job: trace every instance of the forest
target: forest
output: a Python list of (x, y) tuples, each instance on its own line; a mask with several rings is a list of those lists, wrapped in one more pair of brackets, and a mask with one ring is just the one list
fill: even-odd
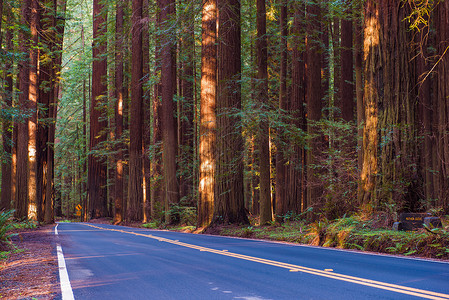
[(430, 212), (437, 215), (449, 214), (449, 0), (443, 0), (139, 0), (0, 0), (0, 52), (1, 190), (0, 211), (14, 209), (14, 218), (52, 224), (56, 218), (87, 220), (107, 218), (116, 224), (125, 222), (187, 224), (202, 228), (223, 224), (247, 224), (254, 219), (261, 225), (297, 218), (333, 220), (359, 213), (372, 216), (383, 212), (391, 225), (400, 212)]

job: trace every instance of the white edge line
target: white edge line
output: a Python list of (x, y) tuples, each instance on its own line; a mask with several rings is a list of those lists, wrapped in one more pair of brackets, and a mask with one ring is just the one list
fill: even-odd
[[(65, 261), (61, 245), (58, 243), (56, 246), (58, 262), (59, 273), (61, 290), (62, 296), (62, 300), (74, 300), (74, 297), (67, 270)], [(58, 235), (57, 226), (56, 224), (55, 231), (55, 235)]]

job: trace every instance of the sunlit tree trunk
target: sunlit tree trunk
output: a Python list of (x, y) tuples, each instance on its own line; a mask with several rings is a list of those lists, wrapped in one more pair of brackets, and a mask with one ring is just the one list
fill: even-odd
[(31, 36), (29, 85), (29, 104), (30, 116), (28, 119), (28, 181), (28, 218), (34, 220), (38, 221), (38, 206), (40, 205), (37, 192), (38, 185), (37, 170), (37, 113), (38, 91), (38, 68), (39, 52), (37, 47), (38, 45), (39, 10), (39, 4), (37, 0), (31, 0), (31, 12), (30, 21)]
[[(93, 36), (94, 40), (93, 47), (92, 84), (92, 95), (90, 109), (90, 150), (95, 149), (98, 144), (106, 140), (106, 136), (103, 130), (107, 125), (106, 119), (102, 117), (103, 111), (100, 106), (104, 102), (107, 95), (107, 88), (105, 80), (107, 73), (107, 61), (104, 55), (107, 49), (106, 44), (102, 37), (106, 34), (106, 8), (101, 0), (94, 0), (93, 7), (94, 22), (93, 23)], [(107, 168), (105, 164), (90, 153), (88, 167), (88, 185), (90, 218), (100, 218), (106, 216), (107, 212), (107, 194), (106, 190), (107, 172)]]
[(115, 97), (116, 101), (115, 108), (115, 136), (117, 141), (119, 141), (116, 146), (117, 153), (115, 159), (115, 192), (114, 201), (115, 205), (114, 218), (114, 223), (117, 224), (124, 220), (125, 213), (123, 209), (124, 203), (123, 190), (124, 186), (123, 169), (123, 151), (122, 149), (124, 146), (122, 142), (123, 126), (123, 112), (124, 114), (123, 105), (124, 107), (123, 98), (124, 91), (123, 78), (123, 48), (124, 44), (123, 41), (124, 37), (123, 33), (124, 1), (117, 1), (116, 6), (116, 18), (115, 63)]
[(241, 51), (240, 2), (236, 0), (217, 0), (219, 25), (218, 34), (218, 80), (216, 113), (217, 111), (217, 128), (215, 190), (214, 210), (213, 223), (249, 223), (244, 206), (243, 177), (243, 140), (240, 126), (241, 122), (240, 118), (237, 114), (241, 109)]
[[(151, 190), (150, 186), (151, 164), (150, 156), (151, 136), (151, 119), (152, 103), (150, 95), (151, 95), (149, 88), (144, 89), (143, 100), (143, 135), (142, 139), (144, 151), (143, 154), (143, 168), (144, 172), (143, 181), (143, 222), (147, 222), (151, 215)], [(144, 86), (148, 86), (150, 70), (150, 50), (149, 21), (149, 0), (143, 0), (143, 25), (142, 29), (143, 33), (142, 41), (143, 69), (143, 76), (142, 83)]]
[(377, 135), (378, 113), (378, 83), (376, 79), (376, 74), (379, 67), (379, 42), (380, 36), (379, 13), (376, 1), (372, 0), (368, 0), (365, 5), (364, 14), (364, 23), (363, 27), (364, 31), (363, 54), (365, 80), (364, 89), (364, 118), (365, 116), (363, 131), (363, 154), (361, 176), (359, 198), (360, 196), (360, 203), (364, 206), (373, 206), (376, 198), (375, 190), (378, 171), (377, 151), (378, 143)]
[(215, 159), (216, 127), (216, 115), (215, 111), (216, 103), (217, 73), (217, 48), (216, 44), (217, 32), (217, 5), (216, 0), (208, 0), (203, 4), (202, 17), (202, 34), (201, 97), (200, 109), (199, 148), (199, 159), (200, 167), (198, 213), (198, 227), (206, 227), (211, 223), (214, 209), (215, 167), (216, 162)]

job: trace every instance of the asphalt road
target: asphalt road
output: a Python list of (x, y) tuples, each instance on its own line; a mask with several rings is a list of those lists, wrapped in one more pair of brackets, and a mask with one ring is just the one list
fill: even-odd
[(189, 234), (86, 223), (60, 223), (57, 227), (74, 299), (134, 299), (245, 299), (250, 300), (279, 299), (449, 299), (449, 263), (361, 253), (323, 248), (214, 236)]

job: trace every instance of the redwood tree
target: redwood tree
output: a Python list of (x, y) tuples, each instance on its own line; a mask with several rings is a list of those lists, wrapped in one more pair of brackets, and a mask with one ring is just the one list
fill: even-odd
[(202, 29), (201, 82), (200, 124), (199, 133), (199, 163), (200, 165), (199, 170), (200, 174), (199, 183), (198, 218), (198, 227), (206, 227), (211, 223), (214, 209), (215, 165), (216, 121), (216, 115), (215, 111), (216, 103), (217, 73), (217, 48), (216, 43), (217, 33), (216, 29), (217, 15), (217, 5), (216, 0), (208, 0), (203, 4), (202, 17)]
[(162, 115), (162, 134), (163, 150), (162, 154), (163, 168), (163, 191), (165, 214), (165, 219), (167, 223), (172, 222), (170, 214), (171, 205), (179, 202), (179, 197), (178, 182), (176, 174), (176, 166), (177, 142), (176, 127), (174, 115), (175, 110), (174, 99), (173, 99), (176, 86), (175, 69), (175, 37), (170, 29), (169, 29), (175, 15), (175, 0), (163, 0), (162, 4), (161, 19), (163, 28), (168, 28), (162, 37), (161, 54), (161, 95), (162, 105), (161, 109)]
[(257, 16), (256, 20), (257, 26), (257, 37), (256, 41), (257, 57), (257, 63), (258, 95), (258, 99), (260, 106), (260, 126), (258, 143), (259, 147), (260, 188), (260, 224), (266, 224), (272, 220), (271, 188), (270, 179), (270, 163), (269, 134), (269, 122), (267, 114), (266, 115), (268, 104), (268, 67), (267, 63), (268, 55), (266, 29), (266, 13), (265, 0), (256, 0)]
[[(12, 140), (12, 124), (11, 120), (3, 120), (2, 129), (2, 140), (3, 150), (6, 156), (4, 160), (2, 160), (1, 167), (2, 180), (1, 183), (1, 189), (0, 210), (4, 209), (7, 210), (11, 208), (12, 192), (12, 148), (13, 141)], [(2, 95), (4, 102), (4, 109), (7, 110), (12, 108), (13, 85), (13, 65), (11, 60), (7, 60), (5, 64), (6, 75), (4, 81), (4, 91)], [(13, 52), (13, 33), (10, 25), (11, 21), (11, 10), (7, 8), (7, 27), (5, 36), (6, 46), (5, 51), (9, 52)], [(3, 0), (1, 4), (3, 10)], [(2, 34), (1, 29), (0, 34)]]
[[(27, 184), (28, 173), (28, 123), (23, 121), (18, 123), (17, 156), (16, 182), (15, 193), (16, 191), (15, 202), (15, 216), (18, 218), (26, 218), (28, 211), (28, 182)], [(20, 92), (19, 97), (19, 108), (23, 111), (27, 110), (29, 93), (29, 76), (30, 72), (29, 57), (21, 57), (19, 68), (19, 88)], [(30, 22), (30, 14), (31, 0), (23, 0), (21, 8), (21, 23), (24, 24), (19, 33), (19, 38), (22, 42), (20, 44), (20, 50), (22, 54), (29, 54), (29, 49), (31, 48), (28, 42), (29, 40), (26, 28)]]
[(243, 140), (241, 130), (241, 121), (238, 113), (241, 109), (241, 53), (240, 0), (217, 0), (218, 10), (218, 80), (216, 109), (217, 117), (217, 134), (216, 153), (215, 192), (213, 223), (248, 223), (244, 205), (243, 176)]
[(124, 200), (123, 189), (124, 185), (123, 170), (123, 152), (122, 150), (123, 144), (121, 144), (123, 131), (123, 105), (124, 107), (123, 98), (124, 91), (123, 78), (123, 41), (124, 37), (123, 35), (124, 1), (117, 1), (116, 8), (116, 18), (115, 63), (115, 97), (116, 101), (115, 108), (115, 137), (119, 142), (116, 146), (117, 153), (115, 160), (115, 188), (114, 205), (115, 209), (114, 214), (114, 223), (120, 223), (124, 218), (123, 204)]
[(142, 22), (141, 24), (143, 0), (132, 0), (132, 54), (131, 77), (131, 93), (130, 116), (130, 131), (129, 164), (129, 202), (127, 208), (127, 219), (134, 221), (141, 220), (143, 215), (142, 207), (143, 199), (143, 192), (142, 188), (143, 178), (142, 134), (143, 124), (143, 102), (142, 85), (141, 81), (142, 77)]
[(306, 96), (307, 102), (307, 131), (310, 136), (309, 144), (309, 148), (307, 152), (307, 205), (318, 205), (321, 194), (320, 184), (315, 166), (318, 162), (317, 158), (319, 155), (322, 141), (315, 123), (321, 119), (322, 101), (321, 73), (322, 51), (319, 40), (320, 32), (320, 22), (321, 10), (319, 1), (311, 1), (307, 7), (307, 42), (306, 46), (307, 64), (307, 92)]
[[(98, 144), (106, 140), (106, 136), (105, 129), (107, 125), (107, 119), (102, 117), (103, 111), (101, 105), (105, 100), (107, 93), (107, 87), (105, 78), (107, 74), (107, 61), (105, 55), (107, 49), (106, 42), (103, 37), (106, 33), (106, 9), (102, 0), (93, 0), (93, 14), (94, 18), (93, 25), (93, 36), (94, 40), (92, 52), (93, 52), (92, 77), (92, 89), (90, 111), (90, 142), (89, 147), (91, 151), (97, 148)], [(89, 205), (90, 218), (99, 218), (107, 215), (107, 194), (106, 190), (107, 178), (107, 166), (96, 156), (90, 153), (88, 161), (88, 183)]]

